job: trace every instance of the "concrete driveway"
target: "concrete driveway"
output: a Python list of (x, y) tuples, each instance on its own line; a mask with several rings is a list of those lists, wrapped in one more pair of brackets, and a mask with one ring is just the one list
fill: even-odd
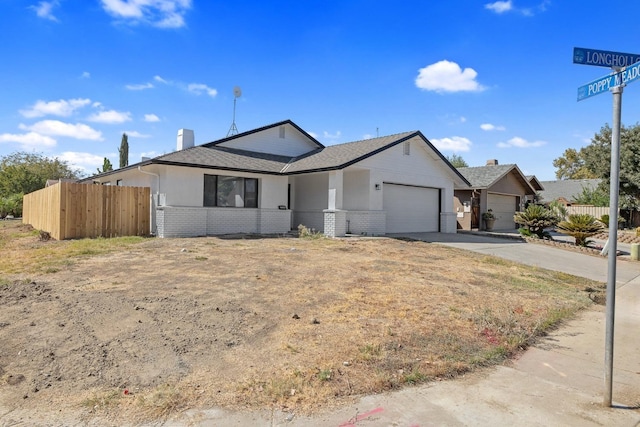
[[(502, 237), (495, 237), (496, 233), (492, 235), (486, 235), (466, 233), (414, 233), (394, 234), (389, 237), (396, 237), (407, 238), (449, 246), (495, 256), (517, 262), (588, 278), (606, 283), (608, 279), (608, 261), (606, 257), (598, 257), (538, 244), (529, 244), (518, 238), (515, 232), (504, 232)], [(630, 262), (627, 258), (617, 263), (616, 280), (618, 287), (640, 276), (640, 262)]]
[[(230, 412), (213, 409), (206, 411), (191, 411), (169, 421), (164, 425), (231, 426), (413, 426), (636, 426), (640, 425), (640, 341), (638, 337), (640, 322), (640, 262), (618, 261), (614, 369), (613, 408), (603, 407), (604, 385), (604, 306), (595, 306), (552, 333), (513, 363), (492, 368), (451, 381), (437, 382), (396, 392), (363, 397), (354, 404), (312, 417), (301, 417), (294, 413), (277, 411), (248, 412)], [(396, 236), (455, 247), (607, 282), (607, 259), (520, 241), (468, 234), (419, 233)]]

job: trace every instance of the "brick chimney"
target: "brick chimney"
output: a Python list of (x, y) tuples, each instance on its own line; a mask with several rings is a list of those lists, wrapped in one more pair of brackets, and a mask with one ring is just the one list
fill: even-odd
[(487, 166), (494, 166), (498, 165), (498, 160), (496, 159), (488, 159), (486, 163)]

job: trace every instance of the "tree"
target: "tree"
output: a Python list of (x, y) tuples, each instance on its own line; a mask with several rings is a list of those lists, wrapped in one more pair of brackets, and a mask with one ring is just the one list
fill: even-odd
[(59, 179), (63, 178), (78, 179), (82, 174), (77, 170), (72, 169), (67, 162), (57, 158), (51, 159), (41, 154), (25, 152), (17, 152), (4, 156), (0, 157), (0, 197), (7, 197), (17, 194), (26, 194), (44, 188), (48, 179)]
[(129, 149), (128, 138), (127, 134), (123, 132), (121, 143), (119, 150), (119, 168), (122, 168), (128, 166)]
[[(620, 194), (621, 199), (628, 197), (635, 200), (640, 199), (640, 123), (632, 126), (621, 126), (620, 135), (621, 146), (620, 147), (620, 174), (619, 178)], [(606, 124), (597, 135), (595, 135), (590, 145), (583, 148), (585, 161), (585, 166), (591, 170), (604, 180), (602, 185), (609, 189), (610, 179), (611, 139), (612, 129)], [(636, 205), (631, 199), (629, 204)]]
[(572, 148), (569, 148), (564, 152), (562, 157), (558, 158), (553, 161), (553, 166), (556, 167), (556, 179), (587, 179), (598, 178), (595, 173), (589, 170), (585, 165), (583, 150), (578, 151)]
[[(554, 160), (554, 165), (557, 169), (556, 176), (560, 179), (597, 178), (603, 179), (602, 187), (598, 191), (608, 193), (610, 173), (611, 145), (612, 128), (606, 123), (593, 137), (590, 144), (577, 151), (573, 149), (566, 150), (563, 156)], [(621, 126), (620, 133), (620, 191), (621, 207), (636, 207), (640, 198), (640, 123), (630, 126)]]
[(587, 187), (583, 187), (581, 193), (574, 196), (574, 203), (582, 205), (591, 205), (599, 207), (608, 207), (610, 203), (610, 199), (609, 192), (608, 188), (603, 188), (600, 186), (593, 188)]
[(110, 161), (107, 157), (104, 157), (103, 162), (102, 170), (99, 168), (97, 168), (97, 170), (98, 174), (110, 171), (114, 170), (113, 169), (113, 167)]
[(456, 168), (469, 167), (469, 166), (465, 160), (460, 156), (454, 153), (450, 156), (446, 156), (447, 160)]

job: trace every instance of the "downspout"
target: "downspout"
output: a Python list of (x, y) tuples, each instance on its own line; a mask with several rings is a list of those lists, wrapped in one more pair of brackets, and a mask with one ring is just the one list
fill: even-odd
[[(156, 194), (160, 195), (160, 179), (159, 174), (146, 171), (142, 170), (141, 165), (138, 166), (138, 171), (144, 174), (146, 174), (154, 176), (157, 178), (157, 192)], [(155, 221), (154, 222), (155, 217), (155, 213), (153, 212), (150, 214), (152, 215), (153, 231), (153, 235), (157, 237), (157, 225)]]
[(160, 179), (159, 174), (154, 173), (142, 170), (141, 166), (139, 164), (138, 169), (138, 171), (144, 174), (146, 174), (154, 176), (157, 178), (157, 184), (158, 182), (157, 188), (157, 192), (159, 195), (160, 191)]

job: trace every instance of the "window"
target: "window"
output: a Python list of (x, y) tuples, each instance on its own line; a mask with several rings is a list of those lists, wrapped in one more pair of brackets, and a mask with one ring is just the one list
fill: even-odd
[(254, 178), (247, 178), (228, 176), (204, 175), (204, 194), (203, 205), (206, 207), (237, 207), (258, 208), (258, 180)]
[(404, 155), (410, 155), (410, 141), (405, 141), (403, 144), (403, 149)]

